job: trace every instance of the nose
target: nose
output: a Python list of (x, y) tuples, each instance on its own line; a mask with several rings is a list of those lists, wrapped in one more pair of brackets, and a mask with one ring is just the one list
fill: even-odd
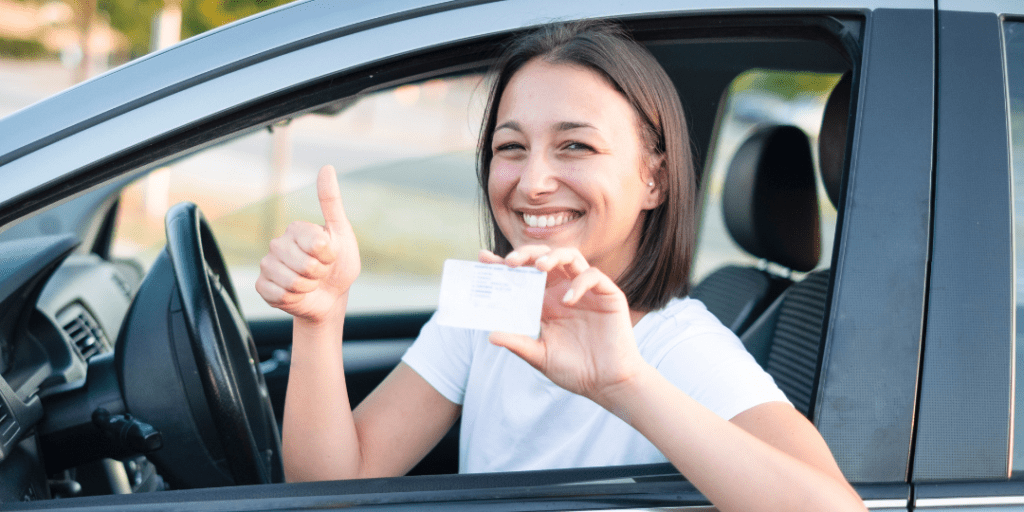
[(530, 199), (542, 197), (555, 191), (558, 186), (557, 174), (550, 161), (540, 152), (535, 152), (530, 155), (522, 168), (517, 188), (520, 193)]

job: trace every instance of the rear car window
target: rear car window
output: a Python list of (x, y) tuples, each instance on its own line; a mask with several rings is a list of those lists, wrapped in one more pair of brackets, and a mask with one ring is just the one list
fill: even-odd
[(1012, 469), (1015, 474), (1024, 470), (1024, 419), (1019, 416), (1024, 413), (1024, 379), (1020, 376), (1024, 368), (1024, 318), (1024, 22), (1008, 22), (1004, 24), (1005, 58), (1007, 74), (1007, 85), (1009, 105), (1010, 147), (1011, 171), (1013, 187), (1013, 208), (1015, 278), (1015, 337), (1016, 351), (1015, 408), (1014, 435)]

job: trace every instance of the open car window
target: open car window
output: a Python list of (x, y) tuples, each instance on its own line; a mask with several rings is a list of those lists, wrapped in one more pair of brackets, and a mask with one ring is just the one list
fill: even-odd
[(436, 305), (442, 263), (447, 258), (474, 259), (481, 247), (475, 150), (485, 94), (480, 73), (410, 83), (356, 96), (277, 123), (176, 160), (149, 173), (122, 191), (111, 256), (136, 260), (148, 268), (164, 244), (163, 213), (179, 200), (196, 202), (212, 225), (248, 319), (288, 316), (266, 304), (255, 291), (260, 259), (266, 254), (269, 240), (281, 235), (292, 220), (323, 224), (315, 187), (316, 172), (327, 163), (337, 169), (346, 210), (359, 242), (363, 270), (352, 290), (349, 312), (362, 313), (432, 310)]

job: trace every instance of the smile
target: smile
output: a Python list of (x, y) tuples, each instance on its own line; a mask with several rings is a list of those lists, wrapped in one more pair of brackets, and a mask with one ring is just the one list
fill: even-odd
[(546, 215), (534, 215), (523, 212), (522, 217), (524, 222), (528, 227), (535, 228), (544, 228), (560, 226), (578, 218), (582, 215), (580, 212), (570, 211)]

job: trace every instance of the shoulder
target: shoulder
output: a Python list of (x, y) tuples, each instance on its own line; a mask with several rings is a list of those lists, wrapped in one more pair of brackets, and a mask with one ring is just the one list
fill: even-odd
[(699, 300), (685, 297), (672, 299), (663, 309), (648, 313), (636, 326), (634, 331), (641, 353), (648, 362), (657, 367), (671, 354), (675, 360), (683, 359), (693, 361), (696, 365), (749, 357), (747, 350), (737, 336), (720, 322)]
[(425, 343), (460, 344), (478, 342), (481, 340), (486, 341), (489, 334), (485, 331), (445, 326), (440, 324), (437, 319), (438, 316), (436, 311), (422, 328), (416, 340), (416, 343)]
[(468, 377), (480, 345), (489, 345), (486, 332), (445, 326), (436, 323), (436, 313), (422, 328), (419, 335), (403, 356), (402, 360), (449, 400), (455, 403), (462, 403)]
[(645, 359), (677, 387), (724, 419), (729, 419), (740, 412), (762, 403), (787, 400), (770, 375), (761, 368), (734, 333), (726, 327), (698, 300), (685, 298), (674, 300), (654, 316), (644, 340), (638, 334), (638, 344)]
[(701, 301), (687, 297), (673, 299), (662, 309), (650, 312), (637, 324), (635, 332), (639, 338), (663, 339), (667, 338), (679, 341), (686, 339), (710, 337), (720, 337), (739, 343), (738, 338), (709, 311)]

